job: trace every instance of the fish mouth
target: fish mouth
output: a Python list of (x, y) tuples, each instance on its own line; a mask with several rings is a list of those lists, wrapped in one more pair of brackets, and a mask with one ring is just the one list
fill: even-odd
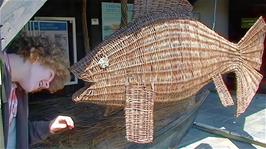
[(84, 87), (81, 88), (72, 95), (72, 100), (75, 102), (80, 102), (88, 99), (91, 94), (92, 94), (92, 90), (89, 88), (94, 84), (96, 83), (93, 82), (86, 82)]
[(94, 82), (93, 75), (93, 71), (90, 65), (91, 65), (91, 60), (92, 62), (91, 58), (89, 61), (88, 58), (84, 57), (85, 58), (82, 58), (79, 62), (72, 65), (69, 69), (69, 71), (73, 73), (76, 77), (83, 80), (83, 81), (90, 82)]
[(82, 95), (87, 88), (88, 87), (83, 87), (77, 91), (72, 95), (72, 100), (75, 102), (77, 102), (81, 101), (83, 96)]

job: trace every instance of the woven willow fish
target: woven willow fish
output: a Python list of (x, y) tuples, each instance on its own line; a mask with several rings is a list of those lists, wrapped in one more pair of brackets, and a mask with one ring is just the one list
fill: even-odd
[[(91, 86), (80, 89), (74, 96), (74, 100), (80, 102), (90, 102), (100, 104), (125, 106), (126, 130), (127, 140), (139, 143), (148, 143), (153, 141), (153, 108), (155, 102), (168, 102), (180, 100), (193, 96), (203, 87), (210, 82), (213, 81), (215, 85), (223, 106), (233, 105), (236, 101), (237, 109), (236, 114), (238, 115), (244, 112), (257, 90), (262, 77), (256, 70), (259, 70), (262, 62), (262, 56), (264, 48), (263, 44), (266, 30), (266, 24), (261, 16), (257, 21), (240, 41), (236, 44), (230, 42), (213, 31), (198, 21), (192, 19), (192, 7), (188, 1), (184, 0), (136, 0), (134, 4), (134, 21), (126, 28), (121, 29), (104, 41), (85, 57), (72, 66), (71, 70), (77, 77), (87, 82), (92, 82)], [(231, 72), (235, 72), (237, 80), (237, 101), (233, 100), (222, 79), (222, 75)]]

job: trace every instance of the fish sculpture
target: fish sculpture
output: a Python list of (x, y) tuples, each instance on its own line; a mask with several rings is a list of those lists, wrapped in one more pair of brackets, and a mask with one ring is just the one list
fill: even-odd
[[(227, 40), (192, 17), (192, 5), (186, 0), (135, 0), (134, 5), (134, 20), (128, 27), (120, 29), (105, 40), (78, 62), (71, 67), (71, 71), (79, 78), (90, 84), (82, 88), (73, 95), (73, 100), (77, 102), (89, 102), (98, 104), (123, 106), (125, 110), (126, 134), (128, 141), (139, 143), (149, 143), (153, 141), (153, 111), (154, 103), (163, 102), (171, 102), (185, 99), (194, 95), (202, 88), (210, 82), (214, 82), (217, 91), (223, 105), (227, 106), (236, 104), (237, 108), (236, 115), (243, 113), (256, 93), (262, 76), (258, 71), (261, 65), (264, 48), (264, 41), (266, 29), (266, 23), (261, 16), (241, 40), (237, 43), (232, 43)], [(236, 100), (232, 98), (222, 78), (222, 75), (231, 72), (235, 73), (237, 85)]]

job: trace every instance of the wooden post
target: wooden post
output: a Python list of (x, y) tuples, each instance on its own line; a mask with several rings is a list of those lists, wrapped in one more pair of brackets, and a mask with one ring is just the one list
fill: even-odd
[(84, 47), (87, 54), (90, 50), (89, 38), (88, 31), (87, 16), (87, 0), (83, 0), (82, 9), (82, 26), (84, 41)]
[(121, 0), (121, 19), (120, 28), (127, 27), (128, 23), (127, 19), (128, 21), (128, 14), (127, 16), (128, 9), (127, 4), (127, 0)]

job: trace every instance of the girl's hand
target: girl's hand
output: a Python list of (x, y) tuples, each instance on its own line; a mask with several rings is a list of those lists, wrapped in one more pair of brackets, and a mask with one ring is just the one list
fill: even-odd
[(71, 117), (67, 116), (59, 116), (57, 117), (53, 120), (51, 122), (49, 128), (51, 133), (54, 134), (61, 133), (67, 130), (70, 130), (74, 128), (74, 123)]

